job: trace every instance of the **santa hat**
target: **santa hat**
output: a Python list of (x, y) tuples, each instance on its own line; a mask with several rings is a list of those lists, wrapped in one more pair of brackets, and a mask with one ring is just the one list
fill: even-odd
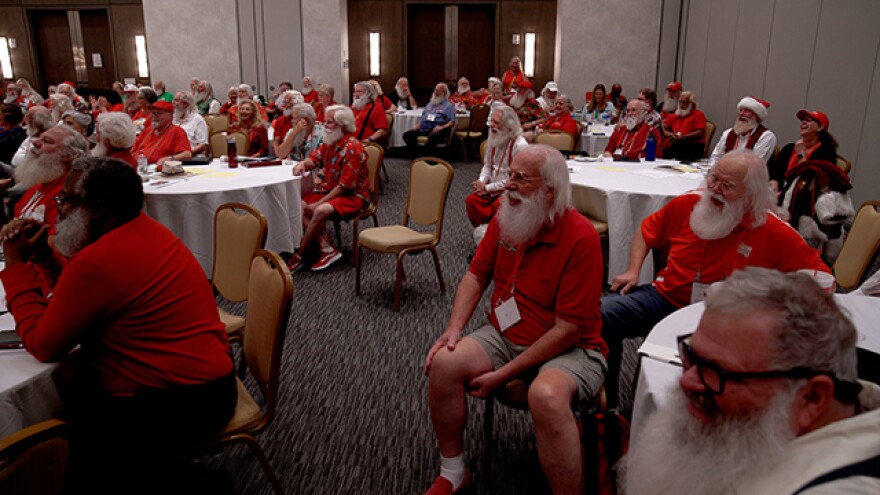
[(666, 89), (670, 91), (679, 92), (679, 93), (683, 91), (683, 85), (679, 82), (675, 81), (668, 84)]
[(739, 110), (744, 108), (753, 111), (760, 121), (764, 121), (768, 114), (768, 110), (770, 103), (764, 100), (762, 100), (753, 96), (746, 96), (738, 103), (737, 108)]

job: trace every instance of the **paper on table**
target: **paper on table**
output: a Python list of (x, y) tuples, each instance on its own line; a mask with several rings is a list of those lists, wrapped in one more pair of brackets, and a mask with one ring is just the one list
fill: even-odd
[(620, 167), (608, 166), (599, 166), (598, 169), (613, 172), (626, 172), (629, 170)]
[(676, 350), (663, 346), (649, 342), (645, 342), (639, 347), (638, 352), (640, 354), (654, 359), (660, 361), (672, 364), (681, 365), (680, 358)]
[(633, 170), (632, 173), (641, 175), (646, 176), (652, 178), (658, 178), (677, 177), (681, 175), (679, 172), (658, 170), (659, 169), (644, 169), (640, 170)]

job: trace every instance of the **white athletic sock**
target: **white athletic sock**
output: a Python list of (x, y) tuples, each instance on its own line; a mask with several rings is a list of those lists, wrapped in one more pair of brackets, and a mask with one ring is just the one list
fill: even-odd
[(466, 473), (466, 467), (464, 461), (463, 453), (456, 456), (448, 458), (441, 455), (441, 466), (440, 475), (451, 482), (454, 490), (459, 488), (463, 481)]

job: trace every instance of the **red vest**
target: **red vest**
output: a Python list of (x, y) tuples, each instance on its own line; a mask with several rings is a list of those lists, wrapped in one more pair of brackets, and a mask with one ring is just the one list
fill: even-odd
[[(761, 124), (758, 125), (749, 138), (746, 144), (746, 149), (752, 149), (761, 136), (768, 129)], [(732, 130), (728, 134), (725, 143), (725, 152), (730, 152), (735, 147), (738, 137), (736, 133)]]

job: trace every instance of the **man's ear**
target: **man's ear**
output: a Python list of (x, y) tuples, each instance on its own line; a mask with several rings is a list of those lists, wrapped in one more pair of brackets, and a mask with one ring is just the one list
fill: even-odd
[(798, 435), (802, 435), (816, 428), (818, 422), (824, 418), (834, 402), (834, 382), (829, 376), (819, 375), (808, 380), (806, 384), (799, 389), (793, 404), (793, 418)]

